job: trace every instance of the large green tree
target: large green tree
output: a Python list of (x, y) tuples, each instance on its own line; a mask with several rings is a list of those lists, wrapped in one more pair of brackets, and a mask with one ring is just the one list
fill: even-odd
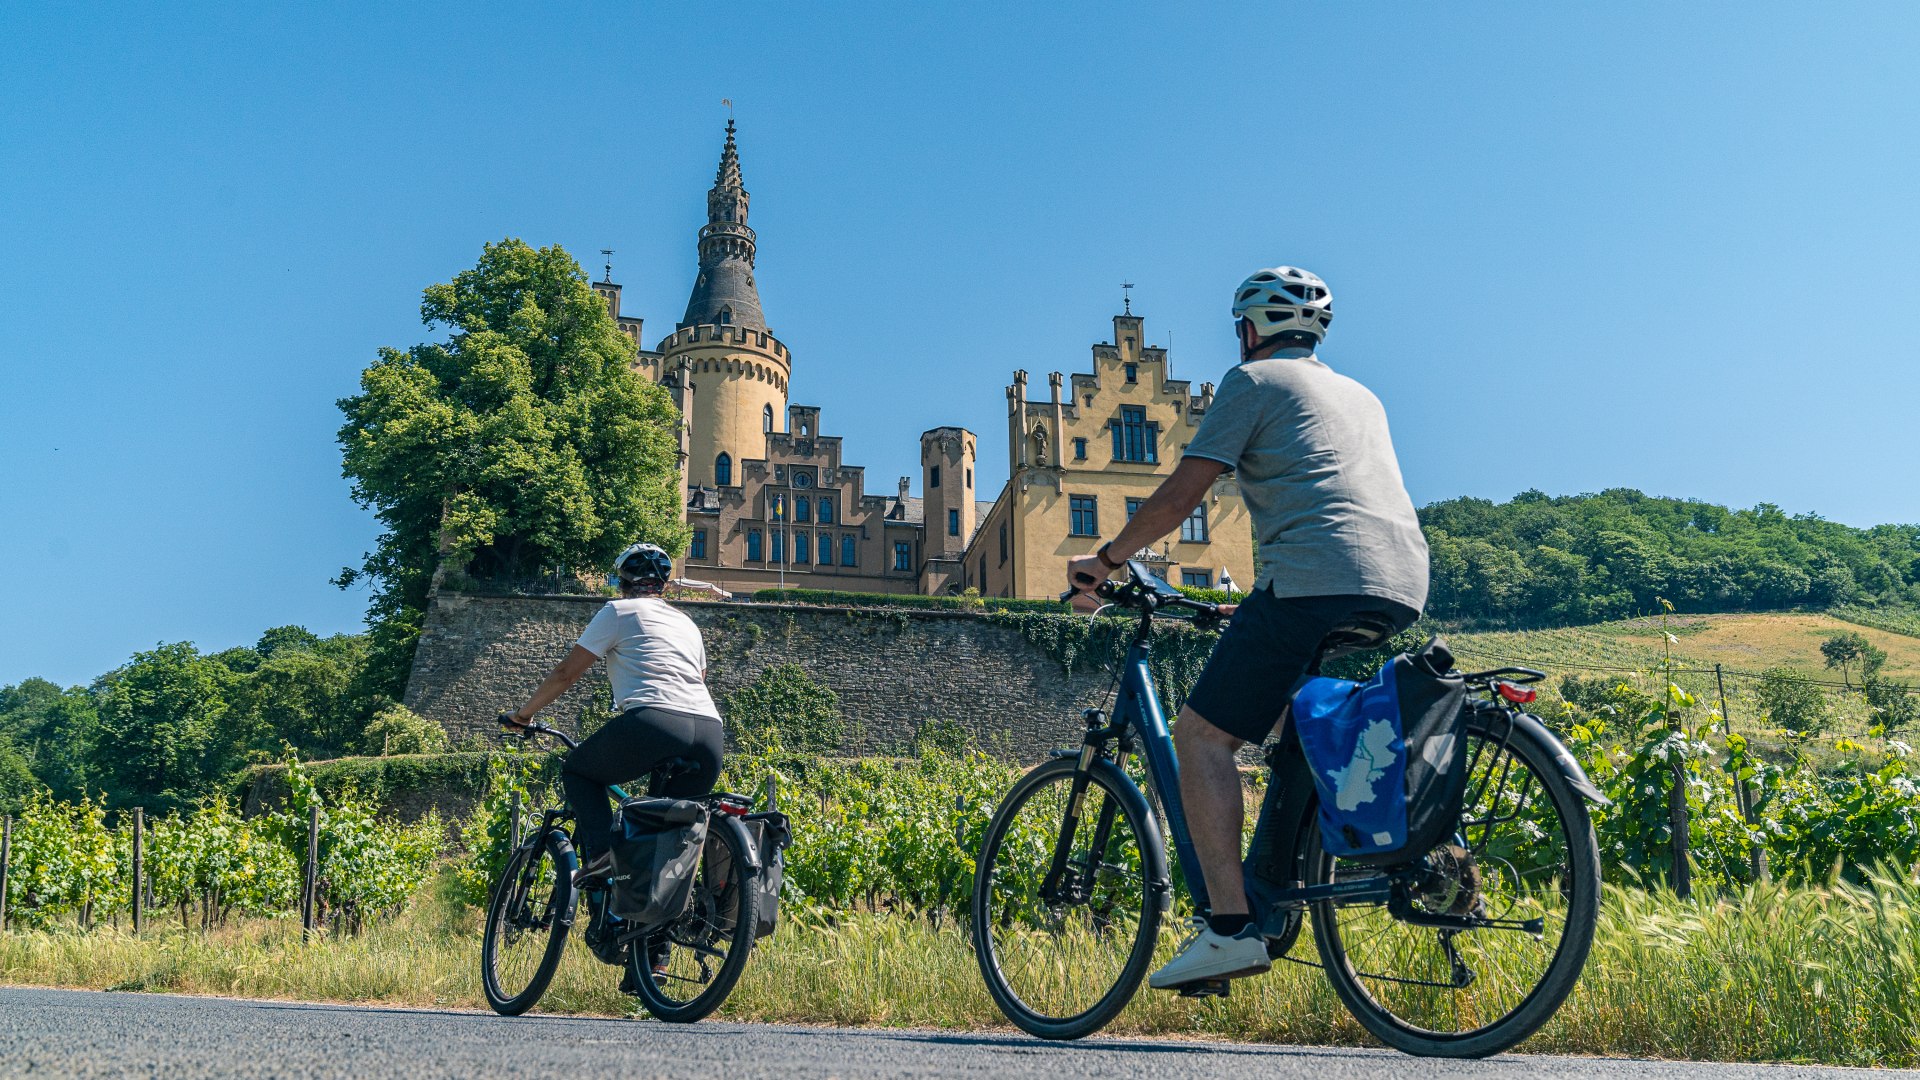
[(141, 805), (160, 810), (181, 808), (212, 789), (237, 763), (224, 721), (228, 711), (228, 694), (242, 677), (216, 658), (201, 655), (191, 643), (179, 642), (136, 654), (126, 665), (102, 677), (95, 686), (99, 726), (88, 779), (106, 793), (110, 807)]
[[(51, 790), (55, 797), (71, 802), (89, 791), (89, 770), (98, 727), (93, 696), (86, 687), (62, 688), (44, 679), (29, 678), (14, 686), (0, 687), (0, 740), (10, 743), (14, 754), (31, 772), (39, 784)], [(6, 770), (17, 778), (18, 769), (7, 765)]]
[(373, 638), (366, 690), (395, 698), (402, 691), (435, 567), (484, 579), (510, 579), (602, 567), (629, 542), (646, 539), (677, 553), (685, 544), (676, 455), (676, 412), (665, 391), (633, 372), (634, 346), (617, 326), (574, 259), (558, 246), (537, 249), (510, 238), (485, 247), (477, 266), (425, 291), (421, 314), (426, 326), (447, 330), (448, 340), (383, 351), (361, 377), (361, 393), (338, 402), (347, 420), (338, 434), (354, 499), (374, 511), (385, 530), (359, 567), (342, 572), (342, 587), (365, 577), (375, 590), (369, 617)]

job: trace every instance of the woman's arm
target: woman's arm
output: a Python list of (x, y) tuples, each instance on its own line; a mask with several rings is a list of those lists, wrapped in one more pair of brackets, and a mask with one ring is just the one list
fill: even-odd
[(588, 649), (575, 645), (567, 656), (560, 662), (523, 707), (512, 714), (515, 719), (525, 723), (573, 686), (592, 666), (599, 658)]

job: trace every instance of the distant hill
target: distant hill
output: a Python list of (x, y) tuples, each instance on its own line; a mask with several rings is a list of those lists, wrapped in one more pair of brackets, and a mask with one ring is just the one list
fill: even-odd
[(1863, 606), (1905, 612), (1920, 608), (1920, 525), (1884, 525), (1862, 530), (1809, 515), (1789, 515), (1770, 503), (1742, 511), (1700, 501), (1650, 496), (1628, 488), (1556, 498), (1531, 490), (1503, 503), (1466, 497), (1432, 504), (1419, 511), (1433, 554), (1433, 583), (1427, 614), (1459, 625), (1519, 627), (1595, 623), (1657, 613), (1661, 598), (1688, 614)]

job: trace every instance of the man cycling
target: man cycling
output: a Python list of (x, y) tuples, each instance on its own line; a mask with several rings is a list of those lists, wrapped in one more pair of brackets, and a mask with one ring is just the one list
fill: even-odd
[(622, 596), (603, 605), (573, 647), (522, 708), (498, 718), (504, 726), (522, 726), (572, 686), (599, 659), (605, 658), (617, 715), (569, 754), (562, 773), (563, 786), (579, 822), (575, 837), (582, 863), (576, 879), (584, 881), (610, 870), (612, 816), (608, 786), (645, 776), (667, 761), (680, 758), (688, 767), (670, 778), (658, 794), (686, 798), (711, 792), (720, 772), (724, 727), (705, 682), (706, 656), (701, 633), (689, 617), (660, 598), (672, 570), (668, 554), (653, 544), (636, 543), (619, 555), (612, 577)]
[(1321, 278), (1295, 267), (1256, 271), (1236, 291), (1232, 309), (1240, 342), (1241, 362), (1226, 375), (1178, 466), (1111, 541), (1068, 564), (1070, 586), (1087, 592), (1122, 566), (1127, 555), (1165, 536), (1193, 511), (1222, 472), (1233, 469), (1254, 523), (1262, 572), (1221, 638), (1180, 713), (1174, 735), (1181, 768), (1180, 790), (1211, 904), (1205, 926), (1149, 982), (1154, 989), (1254, 974), (1270, 967), (1265, 944), (1248, 910), (1241, 865), (1242, 788), (1234, 755), (1245, 743), (1262, 741), (1271, 732), (1326, 634), (1364, 612), (1401, 629), (1415, 621), (1428, 593), (1428, 550), (1392, 448), (1384, 408), (1365, 386), (1330, 369), (1314, 354), (1331, 322), (1331, 296)]

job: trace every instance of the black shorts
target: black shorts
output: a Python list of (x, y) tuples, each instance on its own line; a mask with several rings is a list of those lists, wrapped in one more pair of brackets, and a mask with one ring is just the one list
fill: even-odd
[(1360, 595), (1344, 595), (1278, 598), (1268, 588), (1253, 592), (1241, 603), (1187, 699), (1186, 706), (1220, 730), (1246, 742), (1259, 743), (1273, 730), (1301, 677), (1309, 672), (1328, 633), (1365, 612), (1393, 625), (1395, 633), (1413, 624), (1419, 613), (1396, 602)]

